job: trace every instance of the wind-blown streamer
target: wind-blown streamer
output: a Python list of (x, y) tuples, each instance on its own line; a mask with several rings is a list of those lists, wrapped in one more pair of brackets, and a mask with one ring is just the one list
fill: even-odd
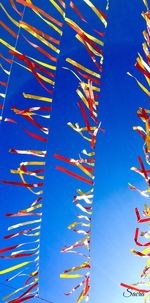
[[(7, 101), (7, 89), (9, 89), (9, 78), (12, 74), (12, 63), (22, 71), (29, 73), (32, 78), (32, 93), (29, 86), (27, 91), (23, 88), (22, 93), (23, 102), (19, 102), (19, 106), (15, 104), (11, 106), (11, 117), (5, 115), (5, 109), (2, 102), (0, 109), (3, 107), (3, 114), (1, 118), (5, 122), (9, 123), (12, 128), (17, 126), (17, 130), (22, 132), (22, 138), (26, 137), (30, 139), (30, 146), (14, 146), (9, 148), (10, 153), (19, 160), (19, 164), (15, 167), (10, 167), (11, 178), (8, 180), (0, 180), (1, 183), (19, 187), (21, 191), (28, 190), (30, 195), (31, 202), (24, 205), (20, 202), (20, 209), (14, 213), (10, 211), (6, 212), (6, 216), (9, 220), (13, 220), (8, 228), (8, 233), (4, 237), (5, 241), (11, 241), (11, 244), (0, 249), (0, 258), (5, 260), (4, 267), (0, 271), (0, 275), (7, 275), (6, 281), (17, 280), (19, 286), (16, 290), (1, 299), (7, 302), (14, 303), (28, 301), (33, 298), (39, 297), (39, 268), (40, 236), (40, 230), (42, 218), (42, 197), (44, 181), (45, 163), (42, 159), (46, 157), (47, 151), (46, 141), (48, 141), (49, 127), (47, 122), (51, 115), (52, 107), (48, 105), (53, 102), (53, 95), (55, 84), (58, 57), (60, 53), (60, 41), (62, 36), (66, 5), (64, 1), (53, 0), (49, 1), (49, 11), (53, 11), (53, 14), (44, 11), (44, 2), (42, 8), (35, 6), (31, 0), (10, 0), (10, 6), (0, 4), (3, 13), (8, 20), (6, 24), (3, 20), (1, 23), (3, 31), (7, 31), (10, 36), (14, 39), (14, 44), (12, 40), (5, 41), (5, 34), (0, 41), (4, 50), (0, 55), (2, 61), (1, 66), (4, 76), (0, 84), (2, 86), (1, 97)], [(27, 47), (26, 51), (17, 45), (18, 38), (23, 40)], [(38, 27), (32, 24), (35, 13), (39, 20)], [(29, 24), (26, 20), (29, 10), (33, 17)], [(37, 85), (40, 87), (41, 95), (36, 95)], [(40, 145), (39, 150), (34, 142), (38, 141)], [(55, 18), (55, 11), (59, 12), (58, 18)], [(7, 266), (7, 260), (13, 264)], [(40, 53), (45, 58), (40, 60)], [(26, 8), (26, 16), (23, 15)], [(42, 27), (44, 21), (44, 29)]]
[[(102, 48), (104, 44), (103, 38), (104, 34), (98, 31), (88, 20), (88, 16), (86, 16), (84, 10), (82, 11), (80, 7), (88, 6), (92, 13), (98, 20), (98, 27), (102, 26), (102, 31), (107, 25), (106, 14), (101, 11), (100, 8), (95, 6), (94, 1), (84, 0), (80, 2), (74, 1), (70, 1), (70, 9), (66, 13), (65, 21), (75, 34), (74, 38), (79, 45), (79, 47), (81, 43), (84, 47), (84, 52), (88, 59), (87, 64), (83, 63), (81, 58), (79, 63), (77, 58), (66, 58), (67, 65), (63, 67), (68, 73), (68, 70), (75, 76), (78, 81), (78, 85), (74, 84), (72, 95), (76, 92), (77, 104), (81, 118), (81, 125), (77, 122), (69, 122), (67, 123), (70, 128), (80, 135), (79, 140), (81, 139), (84, 148), (76, 159), (72, 155), (68, 157), (57, 153), (53, 156), (62, 163), (62, 166), (58, 165), (55, 168), (65, 173), (73, 178), (78, 182), (83, 189), (76, 188), (76, 193), (73, 198), (73, 203), (80, 213), (78, 213), (74, 222), (69, 225), (68, 229), (72, 231), (81, 238), (73, 243), (74, 244), (64, 246), (61, 251), (63, 253), (70, 253), (78, 255), (78, 257), (82, 258), (86, 261), (81, 261), (80, 265), (75, 265), (65, 271), (59, 276), (64, 279), (82, 279), (71, 291), (65, 293), (66, 297), (70, 295), (81, 288), (81, 289), (76, 302), (79, 303), (84, 300), (87, 302), (89, 300), (90, 280), (91, 256), (90, 253), (92, 211), (93, 207), (95, 170), (95, 148), (98, 132), (103, 130), (99, 121), (98, 111), (100, 87), (100, 80), (102, 71), (103, 53)], [(73, 19), (72, 15), (79, 20), (78, 22)], [(108, 8), (108, 1), (107, 3), (107, 10)]]
[[(139, 156), (137, 157), (141, 168), (133, 167), (130, 169), (141, 175), (146, 183), (146, 189), (139, 189), (133, 185), (129, 184), (130, 190), (137, 190), (140, 194), (146, 198), (150, 198), (150, 169), (146, 166), (150, 164), (150, 154), (149, 156), (150, 148), (150, 113), (149, 109), (139, 107), (137, 114), (140, 120), (144, 123), (144, 127), (138, 126), (133, 127), (137, 132), (144, 140), (143, 148), (146, 164), (145, 166), (143, 159)], [(121, 286), (125, 287), (125, 288), (141, 292), (141, 293), (145, 294), (144, 299), (144, 303), (149, 302), (150, 294), (150, 285), (148, 277), (150, 273), (150, 241), (144, 242), (142, 237), (149, 239), (150, 231), (142, 231), (141, 233), (139, 228), (136, 228), (134, 238), (135, 244), (139, 247), (145, 248), (141, 251), (134, 250), (136, 249), (131, 249), (131, 252), (138, 257), (143, 258), (149, 258), (141, 274), (140, 281), (136, 283), (129, 284), (121, 283)], [(147, 29), (143, 33), (145, 40), (143, 47), (144, 57), (140, 54), (138, 54), (137, 60), (135, 65), (138, 70), (143, 76), (143, 81), (139, 80), (128, 72), (129, 76), (133, 77), (143, 92), (149, 97), (150, 95), (149, 86), (150, 88), (150, 54), (149, 50), (150, 46), (150, 14), (148, 2), (147, 0), (143, 0), (147, 10), (146, 12), (142, 12), (142, 16), (145, 20)], [(145, 203), (143, 213), (141, 215), (137, 207), (135, 211), (137, 219), (137, 222), (145, 228), (145, 225), (142, 223), (148, 223), (149, 226), (150, 217), (149, 219), (150, 214), (149, 207)]]
[[(5, 32), (6, 30), (9, 34), (9, 35), (13, 37), (13, 45), (14, 49), (16, 48), (20, 30), (20, 26), (19, 23), (22, 19), (24, 15), (24, 10), (20, 11), (18, 10), (16, 5), (14, 1), (12, 0), (10, 0), (11, 5), (12, 7), (18, 14), (17, 20), (16, 20), (9, 14), (5, 8), (2, 3), (0, 3), (0, 7), (2, 11), (6, 16), (8, 19), (8, 24), (5, 23), (5, 21), (1, 20), (0, 23), (4, 30)], [(4, 76), (4, 82), (2, 81), (1, 80), (0, 84), (2, 87), (3, 85), (2, 90), (4, 96), (4, 100), (2, 101), (1, 108), (0, 120), (2, 120), (3, 110), (5, 102), (7, 96), (7, 92), (9, 83), (9, 80), (12, 68), (13, 61), (13, 56), (10, 57), (12, 58), (6, 59), (3, 54), (0, 54), (2, 60), (0, 65), (4, 72), (5, 72), (5, 69), (3, 69), (3, 60), (5, 60), (4, 65), (5, 63), (8, 69), (7, 73)], [(18, 28), (15, 30), (12, 29), (12, 23)], [(3, 43), (3, 35), (0, 40), (0, 43)], [(3, 34), (2, 30), (1, 32), (1, 36)], [(9, 23), (10, 20), (10, 25)], [(7, 65), (6, 63), (7, 61)]]

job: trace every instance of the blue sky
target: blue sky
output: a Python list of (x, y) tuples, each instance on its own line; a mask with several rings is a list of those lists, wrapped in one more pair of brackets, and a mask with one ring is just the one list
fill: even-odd
[[(105, 56), (104, 71), (102, 76), (100, 106), (100, 120), (106, 133), (100, 133), (98, 137), (96, 152), (97, 153), (95, 195), (92, 228), (92, 245), (91, 249), (92, 259), (91, 282), (91, 303), (107, 302), (116, 303), (135, 302), (135, 298), (123, 298), (123, 289), (119, 286), (120, 282), (135, 282), (139, 280), (140, 273), (144, 265), (143, 261), (131, 254), (130, 248), (135, 248), (134, 239), (134, 231), (137, 226), (134, 208), (138, 206), (141, 210), (145, 200), (136, 193), (128, 190), (128, 181), (136, 185), (141, 183), (141, 179), (134, 173), (130, 171), (130, 167), (137, 164), (137, 156), (142, 154), (142, 141), (136, 133), (132, 131), (132, 126), (139, 124), (136, 113), (139, 106), (147, 105), (147, 100), (134, 81), (126, 75), (127, 71), (135, 73), (134, 64), (137, 54), (141, 49), (141, 45), (143, 41), (142, 32), (145, 28), (145, 24), (140, 14), (144, 8), (142, 1), (117, 1), (110, 1), (110, 9), (108, 15), (108, 27), (106, 32), (104, 52)], [(73, 120), (74, 116), (78, 119), (76, 98), (72, 93), (72, 84), (75, 79), (69, 72), (62, 69), (65, 64), (65, 58), (70, 56), (79, 58), (84, 54), (82, 46), (80, 50), (76, 44), (70, 44), (75, 33), (65, 25), (61, 45), (61, 54), (59, 59), (53, 105), (52, 117), (50, 121), (50, 128), (44, 190), (43, 220), (41, 234), (40, 269), (40, 296), (54, 303), (74, 303), (77, 295), (68, 298), (63, 295), (64, 291), (69, 291), (72, 283), (59, 279), (59, 274), (71, 264), (80, 264), (80, 258), (60, 253), (60, 249), (66, 244), (69, 245), (74, 237), (71, 231), (67, 231), (67, 226), (74, 221), (76, 212), (72, 203), (72, 198), (75, 193), (75, 182), (69, 177), (55, 170), (55, 166), (59, 162), (52, 156), (56, 152), (67, 157), (79, 152), (82, 148), (83, 143), (67, 126), (67, 122)], [(1, 169), (1, 179), (13, 179), (7, 171), (11, 168), (15, 168), (19, 161), (17, 157), (7, 152), (9, 148), (31, 146), (29, 138), (25, 135), (14, 124), (2, 122), (0, 127), (1, 149), (0, 165)], [(13, 212), (27, 203), (31, 197), (27, 190), (11, 186), (0, 185), (1, 207), (1, 236), (5, 233), (10, 220), (2, 216), (7, 212)], [(20, 96), (22, 91), (32, 90), (32, 85), (36, 84), (28, 72), (22, 73), (22, 69), (14, 64), (11, 75), (4, 113), (4, 117), (11, 117), (10, 108), (12, 104), (19, 106), (23, 101)], [(28, 48), (21, 37), (18, 42), (18, 48)], [(44, 8), (46, 12), (50, 10), (49, 1), (44, 0)], [(1, 295), (8, 293), (8, 289), (2, 286)], [(17, 281), (12, 281), (10, 285), (17, 287)], [(1, 239), (1, 247), (8, 244)], [(37, 95), (42, 92), (41, 88), (37, 87)], [(25, 17), (27, 21), (31, 18), (26, 12)], [(36, 141), (35, 145), (38, 149), (41, 145)], [(136, 298), (136, 303), (141, 302), (141, 299)], [(103, 8), (106, 1), (102, 1)], [(98, 0), (93, 2), (98, 5)], [(6, 262), (1, 262), (3, 267)], [(5, 281), (0, 276), (0, 281)], [(88, 19), (93, 20), (91, 15)], [(85, 61), (89, 58), (85, 56)], [(37, 4), (38, 0), (33, 2)]]

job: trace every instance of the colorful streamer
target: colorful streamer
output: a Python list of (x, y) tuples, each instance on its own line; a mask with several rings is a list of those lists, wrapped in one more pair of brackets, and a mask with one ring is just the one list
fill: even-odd
[[(0, 275), (7, 275), (6, 281), (18, 279), (18, 288), (14, 291), (6, 295), (1, 299), (6, 302), (13, 303), (17, 303), (31, 300), (39, 297), (39, 283), (40, 233), (42, 218), (42, 199), (44, 180), (44, 175), (46, 162), (41, 160), (47, 155), (47, 145), (49, 130), (49, 123), (46, 122), (51, 118), (52, 107), (48, 105), (53, 102), (53, 95), (55, 84), (58, 57), (60, 53), (60, 40), (63, 32), (63, 28), (66, 6), (65, 2), (60, 0), (50, 1), (50, 13), (44, 10), (44, 3), (41, 3), (42, 7), (38, 7), (33, 4), (31, 0), (10, 0), (10, 6), (0, 4), (4, 17), (1, 23), (3, 32), (0, 42), (5, 53), (0, 53), (1, 63), (1, 67), (4, 77), (0, 83), (3, 89), (1, 96), (4, 100), (0, 106), (1, 111), (1, 120), (9, 123), (12, 128), (17, 126), (16, 136), (20, 136), (19, 129), (22, 133), (23, 138), (30, 138), (30, 146), (20, 143), (20, 146), (9, 147), (9, 151), (16, 159), (17, 167), (10, 167), (11, 180), (0, 180), (1, 183), (18, 187), (22, 190), (29, 191), (31, 202), (24, 205), (20, 202), (20, 209), (14, 213), (10, 211), (6, 212), (6, 216), (11, 222), (8, 227), (8, 234), (4, 234), (5, 241), (12, 241), (8, 246), (0, 249), (0, 258), (5, 260), (3, 267), (0, 271)], [(11, 108), (11, 117), (5, 117), (5, 103), (7, 100), (7, 89), (9, 89), (9, 79), (11, 76), (12, 64), (15, 64), (19, 71), (30, 73), (32, 80), (32, 87), (29, 85), (26, 92), (24, 85), (21, 93), (21, 97), (24, 101), (19, 103), (19, 107), (14, 104)], [(35, 13), (38, 20), (43, 20), (36, 25), (32, 23), (34, 19)], [(25, 49), (17, 43), (19, 39), (27, 45)], [(25, 19), (29, 11), (32, 17), (29, 22)], [(37, 85), (40, 87), (41, 95), (36, 95)], [(34, 141), (39, 141), (39, 149)], [(5, 38), (5, 32), (6, 30), (8, 39)], [(7, 260), (13, 264), (7, 265)], [(41, 53), (44, 59), (39, 58)], [(58, 18), (54, 17), (59, 12)], [(37, 198), (33, 198), (36, 194)], [(26, 9), (26, 16), (24, 13)]]
[[(146, 184), (146, 189), (138, 189), (136, 186), (129, 184), (130, 189), (138, 191), (140, 194), (146, 198), (150, 198), (150, 170), (147, 165), (150, 165), (150, 158), (149, 154), (150, 150), (150, 141), (149, 137), (150, 131), (150, 113), (149, 109), (139, 107), (137, 114), (140, 120), (144, 123), (144, 127), (142, 126), (134, 126), (133, 129), (141, 136), (144, 141), (143, 148), (146, 164), (145, 166), (144, 161), (140, 156), (137, 157), (141, 168), (133, 167), (131, 169), (142, 176)], [(141, 293), (148, 294), (144, 296), (144, 303), (149, 302), (150, 292), (148, 277), (150, 273), (150, 266), (149, 268), (150, 260), (150, 241), (144, 242), (143, 237), (149, 240), (150, 230), (141, 232), (139, 228), (136, 228), (134, 238), (135, 244), (139, 247), (145, 247), (145, 249), (141, 251), (138, 251), (134, 249), (131, 249), (131, 252), (138, 257), (143, 258), (148, 258), (145, 267), (141, 273), (140, 282), (131, 284), (121, 283), (121, 286)], [(145, 40), (143, 44), (143, 49), (144, 57), (139, 53), (137, 59), (135, 66), (138, 70), (143, 76), (143, 82), (139, 81), (137, 77), (133, 76), (128, 72), (129, 76), (133, 77), (142, 91), (149, 97), (150, 95), (149, 86), (150, 88), (150, 55), (149, 51), (150, 43), (150, 15), (149, 8), (147, 0), (143, 0), (147, 11), (142, 13), (143, 18), (145, 19), (147, 30), (143, 32)], [(149, 219), (150, 214), (149, 207), (145, 203), (143, 213), (141, 215), (137, 207), (135, 210), (138, 224), (142, 224), (143, 228), (147, 222), (149, 227), (150, 217)]]
[[(75, 76), (78, 81), (78, 84), (73, 86), (72, 96), (76, 92), (77, 101), (82, 123), (74, 122), (67, 122), (68, 126), (75, 132), (79, 134), (84, 148), (77, 157), (72, 155), (68, 157), (57, 153), (53, 156), (59, 161), (63, 162), (63, 166), (57, 165), (56, 169), (65, 173), (73, 178), (84, 189), (77, 188), (73, 200), (74, 205), (80, 211), (73, 223), (68, 226), (68, 229), (74, 232), (80, 239), (73, 244), (64, 246), (61, 251), (63, 253), (72, 253), (85, 260), (78, 266), (73, 266), (62, 273), (60, 277), (64, 279), (82, 279), (71, 291), (65, 293), (66, 296), (69, 296), (75, 292), (82, 288), (76, 301), (78, 303), (89, 300), (90, 282), (91, 254), (90, 256), (91, 227), (94, 193), (95, 165), (96, 160), (94, 151), (96, 144), (97, 136), (99, 131), (104, 132), (99, 121), (98, 111), (100, 87), (100, 81), (102, 70), (103, 52), (101, 48), (104, 44), (103, 40), (104, 34), (95, 29), (92, 24), (88, 21), (88, 16), (85, 15), (84, 9), (84, 5), (90, 7), (92, 13), (98, 17), (98, 27), (102, 26), (102, 29), (107, 26), (106, 14), (101, 11), (100, 8), (95, 6), (94, 3), (88, 0), (82, 0), (82, 4), (76, 1), (70, 1), (71, 13), (66, 11), (65, 21), (75, 34), (75, 38), (78, 44), (82, 43), (84, 47), (84, 53), (88, 57), (86, 67), (82, 62), (82, 58), (79, 63), (76, 58), (66, 58), (66, 66), (62, 67), (68, 72), (68, 70)], [(72, 15), (78, 16), (79, 23), (72, 18)], [(82, 6), (83, 11), (79, 10)], [(106, 7), (108, 10), (108, 1)], [(89, 27), (89, 33), (87, 30)]]

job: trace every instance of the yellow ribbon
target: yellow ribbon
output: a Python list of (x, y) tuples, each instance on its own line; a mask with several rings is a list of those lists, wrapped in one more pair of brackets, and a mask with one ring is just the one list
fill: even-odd
[(94, 12), (104, 25), (106, 28), (107, 26), (107, 22), (104, 18), (102, 14), (100, 12), (93, 4), (90, 0), (84, 0), (84, 1)]
[(27, 261), (29, 262), (24, 262), (16, 265), (8, 268), (0, 271), (0, 275), (10, 272), (22, 267), (26, 266), (26, 265), (31, 263), (34, 261)]
[(80, 274), (60, 274), (60, 278), (72, 278), (70, 279), (75, 278), (79, 278), (84, 276)]
[(70, 59), (72, 58), (67, 58), (66, 61), (67, 62), (76, 67), (81, 69), (82, 70), (83, 70), (91, 75), (96, 76), (94, 77), (100, 78), (100, 75), (97, 73), (91, 70), (80, 64), (74, 60)]
[(33, 95), (25, 93), (23, 93), (23, 97), (26, 98), (30, 99), (43, 101), (48, 102), (52, 103), (50, 102), (52, 102), (52, 98), (45, 97), (41, 96)]
[(133, 78), (134, 78), (137, 83), (144, 92), (150, 97), (150, 93), (146, 87), (139, 81), (138, 82), (137, 78), (132, 75), (128, 72), (127, 74)]
[(65, 12), (64, 12), (62, 8), (61, 10), (61, 7), (56, 3), (57, 2), (53, 0), (49, 0), (58, 11), (64, 18), (65, 16)]
[(18, 27), (20, 26), (18, 22), (12, 18), (6, 10), (4, 6), (3, 7), (2, 3), (0, 3), (0, 6), (6, 15), (12, 23)]

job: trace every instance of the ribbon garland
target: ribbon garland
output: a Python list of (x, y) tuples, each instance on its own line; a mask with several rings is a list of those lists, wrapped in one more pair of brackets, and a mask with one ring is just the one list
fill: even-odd
[[(76, 159), (55, 153), (54, 157), (62, 163), (62, 166), (58, 165), (57, 164), (56, 169), (65, 173), (75, 179), (83, 186), (88, 186), (87, 190), (77, 188), (73, 200), (74, 204), (80, 212), (76, 217), (75, 221), (68, 226), (68, 229), (73, 231), (78, 236), (82, 236), (76, 242), (70, 245), (66, 245), (61, 250), (62, 253), (71, 253), (76, 254), (80, 257), (86, 260), (66, 270), (60, 275), (61, 278), (66, 279), (82, 279), (71, 291), (65, 293), (66, 296), (69, 296), (78, 290), (81, 289), (76, 302), (79, 303), (84, 300), (89, 301), (90, 280), (91, 258), (90, 252), (91, 232), (91, 225), (93, 205), (94, 193), (95, 165), (95, 149), (97, 137), (99, 131), (104, 132), (99, 121), (98, 112), (100, 85), (100, 80), (102, 72), (103, 54), (102, 48), (104, 45), (103, 39), (105, 34), (92, 27), (94, 26), (88, 20), (88, 16), (85, 15), (84, 8), (83, 13), (80, 9), (81, 3), (72, 1), (70, 1), (70, 8), (66, 13), (65, 21), (75, 34), (75, 38), (78, 44), (82, 44), (84, 47), (84, 51), (89, 58), (85, 67), (85, 60), (83, 64), (81, 58), (80, 62), (74, 58), (66, 58), (66, 63), (69, 63), (64, 67), (67, 71), (69, 70), (78, 80), (78, 86), (74, 85), (71, 95), (74, 95), (74, 91), (76, 92), (78, 109), (79, 109), (81, 117), (82, 125), (77, 122), (68, 122), (68, 126), (80, 135), (84, 148)], [(94, 3), (88, 0), (83, 0), (81, 8), (85, 5), (88, 6), (94, 16), (98, 17), (98, 30), (102, 25), (102, 31), (107, 25), (106, 14), (101, 11), (100, 8), (95, 6)], [(78, 18), (79, 22), (75, 22), (71, 17), (75, 14)], [(106, 5), (108, 10), (108, 0)], [(86, 32), (88, 27), (89, 32)]]
[[(31, 195), (31, 202), (26, 204), (26, 208), (20, 209), (15, 213), (9, 212), (5, 215), (13, 220), (20, 219), (21, 221), (12, 223), (8, 228), (8, 234), (3, 237), (8, 241), (12, 239), (15, 243), (0, 249), (0, 259), (6, 259), (5, 265), (6, 267), (0, 270), (0, 275), (7, 275), (6, 281), (17, 279), (19, 282), (16, 290), (1, 299), (8, 303), (17, 303), (27, 301), (31, 299), (39, 297), (39, 263), (40, 241), (40, 230), (42, 218), (42, 198), (44, 181), (45, 161), (43, 161), (47, 154), (46, 143), (48, 140), (49, 128), (45, 124), (47, 119), (50, 119), (50, 115), (52, 108), (48, 103), (52, 103), (55, 84), (58, 57), (60, 53), (60, 40), (63, 32), (63, 28), (66, 6), (64, 1), (50, 1), (50, 11), (52, 7), (60, 13), (58, 20), (54, 16), (50, 15), (42, 9), (34, 5), (31, 0), (9, 0), (13, 10), (19, 16), (15, 20), (12, 14), (1, 3), (0, 5), (2, 10), (8, 19), (8, 24), (2, 21), (1, 26), (15, 39), (12, 45), (4, 39), (0, 39), (0, 42), (5, 50), (5, 54), (0, 54), (0, 56), (4, 63), (1, 66), (4, 72), (4, 79), (0, 84), (5, 89), (1, 93), (1, 97), (5, 100), (7, 97), (7, 89), (9, 86), (9, 78), (11, 75), (11, 70), (12, 64), (16, 64), (17, 66), (21, 66), (22, 71), (26, 70), (32, 74), (33, 83), (32, 88), (32, 92), (37, 90), (37, 85), (43, 89), (43, 93), (39, 96), (28, 91), (22, 91), (22, 95), (25, 103), (32, 103), (28, 107), (23, 103), (19, 108), (14, 105), (11, 108), (14, 118), (4, 117), (4, 101), (1, 106), (2, 112), (1, 118), (5, 122), (17, 125), (24, 132), (23, 135), (31, 137), (31, 148), (19, 148), (14, 147), (9, 149), (9, 152), (16, 157), (22, 157), (21, 163), (19, 163), (17, 168), (11, 168), (10, 172), (14, 180), (0, 180), (1, 183), (16, 186), (27, 189)], [(25, 8), (33, 13), (33, 21), (35, 13), (46, 24), (49, 35), (43, 31), (42, 26), (43, 22), (39, 23), (38, 28), (26, 22), (23, 12)], [(18, 49), (16, 40), (22, 36), (30, 51), (31, 56)], [(35, 54), (39, 55), (41, 53), (48, 61), (40, 61), (38, 56), (36, 59)], [(7, 260), (16, 261), (15, 265), (7, 266)], [(37, 140), (41, 142), (40, 149), (35, 149)], [(12, 24), (17, 28), (16, 33), (12, 28)], [(32, 36), (37, 42), (33, 43)], [(25, 162), (24, 156), (29, 157)], [(20, 30), (23, 35), (20, 35)], [(41, 161), (36, 159), (41, 158)]]
[[(150, 285), (149, 281), (150, 267), (150, 242), (143, 242), (141, 237), (148, 239), (150, 238), (150, 231), (142, 231), (141, 233), (139, 228), (136, 228), (134, 239), (136, 245), (140, 247), (145, 247), (145, 249), (141, 251), (138, 251), (134, 249), (131, 249), (131, 252), (137, 256), (140, 257), (148, 258), (145, 266), (141, 274), (140, 281), (136, 283), (129, 284), (121, 283), (121, 286), (125, 287), (125, 288), (141, 292), (141, 293), (145, 294), (144, 299), (144, 303), (149, 302), (150, 294)], [(129, 76), (133, 77), (141, 89), (149, 98), (150, 94), (149, 88), (150, 84), (150, 51), (149, 53), (150, 45), (150, 14), (148, 2), (147, 0), (143, 0), (146, 7), (146, 12), (142, 12), (142, 16), (146, 22), (146, 26), (147, 30), (144, 31), (143, 34), (145, 41), (142, 46), (143, 46), (144, 58), (140, 53), (138, 55), (135, 66), (142, 74), (144, 79), (142, 83), (134, 76), (129, 73), (128, 72)], [(137, 114), (140, 119), (144, 124), (144, 126), (134, 126), (133, 129), (141, 136), (144, 141), (143, 148), (146, 164), (146, 165), (150, 165), (150, 121), (150, 110), (140, 107)], [(132, 167), (131, 169), (142, 176), (146, 183), (146, 189), (139, 189), (133, 185), (129, 184), (129, 189), (138, 191), (143, 197), (150, 198), (150, 170), (143, 162), (142, 158), (138, 155), (138, 160), (141, 168)], [(137, 207), (135, 210), (136, 215), (138, 224), (144, 223), (148, 223), (148, 227), (150, 224), (150, 210), (148, 205), (144, 203), (144, 209), (141, 215)]]

